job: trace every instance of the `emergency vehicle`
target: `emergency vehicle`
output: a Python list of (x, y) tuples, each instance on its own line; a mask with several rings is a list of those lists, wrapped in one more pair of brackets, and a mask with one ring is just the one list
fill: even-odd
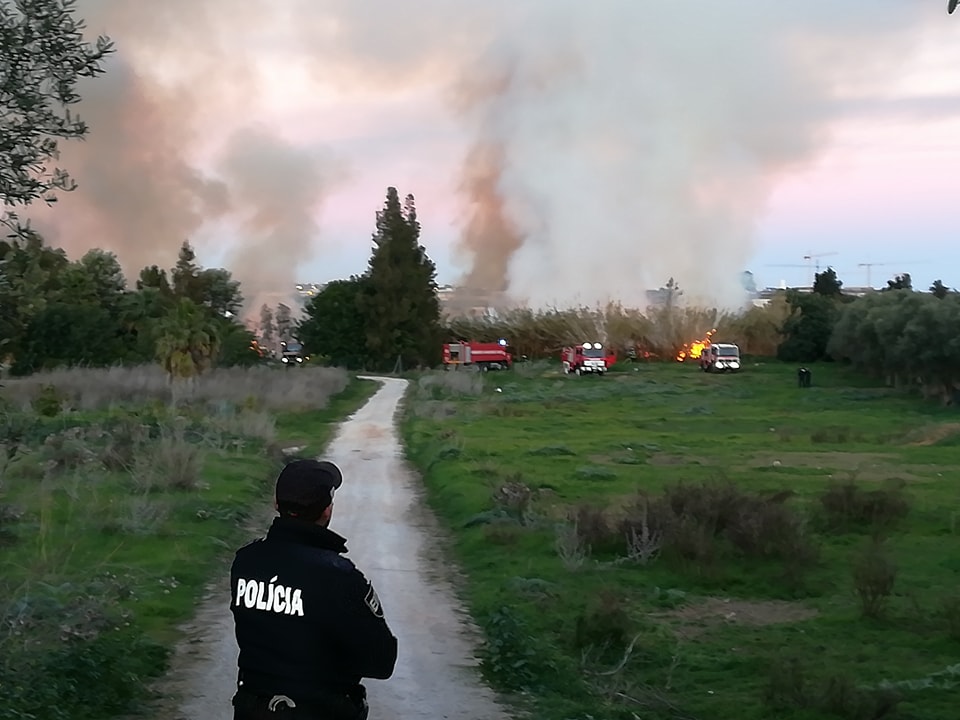
[(495, 343), (481, 343), (470, 341), (447, 343), (443, 345), (443, 364), (449, 369), (456, 369), (460, 366), (476, 366), (480, 371), (510, 369), (513, 359), (507, 347), (507, 342), (504, 338)]
[(303, 364), (309, 357), (305, 355), (302, 344), (294, 340), (290, 341), (281, 341), (281, 362), (285, 365), (289, 367)]
[(705, 372), (738, 372), (741, 368), (740, 348), (736, 345), (728, 343), (711, 343), (702, 350), (699, 359), (700, 368)]
[(563, 348), (561, 356), (564, 374), (573, 373), (577, 375), (588, 374), (604, 374), (615, 359), (615, 355), (607, 355), (601, 342), (592, 343), (589, 342)]

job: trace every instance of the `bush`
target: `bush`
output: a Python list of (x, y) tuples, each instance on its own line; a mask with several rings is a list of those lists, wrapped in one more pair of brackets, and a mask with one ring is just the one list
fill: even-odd
[(534, 496), (534, 491), (523, 481), (519, 473), (495, 489), (493, 496), (494, 509), (503, 511), (509, 517), (522, 524), (526, 524), (530, 518)]
[(621, 651), (626, 647), (631, 638), (635, 624), (629, 613), (626, 600), (622, 594), (610, 589), (603, 589), (582, 610), (577, 617), (574, 629), (574, 645), (577, 650), (593, 647)]
[(40, 389), (32, 405), (34, 410), (40, 415), (44, 417), (54, 417), (60, 414), (63, 406), (64, 400), (54, 385), (44, 385)]
[(852, 480), (832, 483), (820, 496), (823, 523), (828, 531), (842, 532), (857, 528), (864, 528), (878, 534), (891, 530), (909, 514), (910, 506), (901, 482), (882, 488), (871, 490), (864, 490)]
[(540, 651), (522, 619), (508, 607), (504, 606), (483, 617), (484, 634), (486, 639), (480, 653), (480, 666), (487, 677), (506, 689), (513, 690), (527, 690), (536, 687), (544, 676), (549, 674), (552, 669), (549, 662), (544, 660), (547, 654)]
[(184, 427), (162, 428), (160, 437), (143, 447), (133, 470), (135, 485), (141, 490), (169, 489), (185, 491), (197, 490), (200, 486), (204, 456), (202, 449), (186, 440)]
[(679, 561), (693, 563), (701, 572), (710, 571), (726, 552), (753, 560), (780, 560), (784, 570), (784, 579), (794, 587), (800, 584), (804, 572), (818, 560), (819, 552), (802, 516), (785, 504), (790, 492), (764, 497), (748, 493), (727, 482), (694, 484), (681, 483), (667, 487), (658, 497), (642, 493), (623, 509), (618, 519), (613, 519), (611, 512), (584, 503), (576, 507), (569, 518), (574, 523), (582, 543), (595, 551), (618, 553), (623, 561), (646, 563), (663, 554)]
[(817, 717), (827, 716), (850, 720), (879, 720), (892, 717), (903, 698), (894, 688), (871, 688), (859, 686), (850, 676), (840, 675), (812, 678), (808, 668), (795, 657), (777, 658), (769, 667), (766, 684), (763, 690), (763, 701), (774, 711), (808, 710), (817, 713)]
[(888, 600), (893, 591), (897, 575), (897, 569), (881, 541), (874, 539), (867, 544), (865, 549), (855, 561), (852, 571), (855, 591), (860, 602), (862, 615), (869, 618), (880, 618)]
[(587, 552), (613, 552), (619, 549), (623, 543), (621, 536), (612, 523), (607, 511), (589, 503), (580, 503), (569, 512), (569, 519), (574, 525), (583, 546)]

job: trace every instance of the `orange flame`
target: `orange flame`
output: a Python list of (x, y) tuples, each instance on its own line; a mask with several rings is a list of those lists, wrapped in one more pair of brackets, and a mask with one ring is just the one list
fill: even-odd
[(683, 362), (687, 359), (699, 359), (702, 353), (711, 343), (711, 337), (716, 333), (716, 327), (706, 333), (703, 338), (684, 345), (678, 353), (676, 357), (676, 362)]

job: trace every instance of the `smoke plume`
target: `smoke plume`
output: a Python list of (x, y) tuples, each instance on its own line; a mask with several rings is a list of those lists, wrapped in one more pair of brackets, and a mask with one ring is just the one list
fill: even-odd
[(565, 0), (517, 3), (505, 11), (489, 46), (469, 65), (461, 88), (471, 101), (460, 110), (474, 122), (476, 147), (488, 152), (468, 154), (463, 170), (466, 202), (478, 208), (462, 232), (459, 249), (472, 260), (464, 282), (476, 289), (506, 289), (536, 305), (602, 302), (608, 299), (644, 306), (644, 291), (676, 278), (689, 300), (733, 305), (743, 300), (739, 277), (753, 250), (753, 230), (775, 181), (815, 158), (827, 139), (839, 92), (883, 83), (908, 54), (924, 12), (913, 3), (868, 1), (784, 3), (740, 0), (715, 4), (630, 0), (586, 4)]
[(285, 296), (292, 294), (293, 270), (297, 263), (311, 259), (310, 241), (320, 233), (312, 212), (323, 200), (326, 190), (335, 177), (323, 173), (335, 171), (336, 162), (299, 148), (271, 134), (264, 127), (252, 127), (237, 133), (231, 138), (221, 163), (221, 172), (231, 190), (231, 198), (239, 209), (237, 236), (245, 239), (231, 247), (226, 264), (242, 282), (242, 288), (249, 307), (258, 309), (264, 302), (272, 306), (278, 293), (284, 302), (290, 302)]
[[(710, 3), (663, 0), (611, 0), (590, 4), (568, 0), (498, 0), (469, 4), (430, 0), (397, 3), (384, 0), (81, 0), (89, 34), (106, 32), (120, 48), (107, 62), (107, 74), (84, 84), (80, 113), (92, 128), (85, 142), (63, 143), (62, 162), (80, 184), (50, 212), (39, 212), (36, 223), (73, 254), (97, 245), (116, 251), (129, 275), (154, 262), (168, 267), (185, 237), (196, 244), (200, 256), (221, 249), (250, 302), (291, 288), (302, 265), (323, 246), (324, 230), (316, 220), (330, 192), (351, 175), (376, 169), (349, 167), (311, 142), (283, 136), (264, 113), (265, 97), (277, 95), (291, 76), (306, 77), (324, 100), (302, 96), (299, 112), (321, 126), (331, 93), (345, 102), (370, 102), (370, 117), (388, 134), (393, 119), (376, 104), (427, 93), (446, 102), (446, 118), (423, 117), (425, 125), (455, 119), (462, 131), (462, 173), (448, 191), (461, 199), (464, 212), (456, 249), (467, 288), (524, 297), (533, 305), (601, 302), (610, 298), (643, 306), (646, 291), (675, 277), (688, 298), (735, 304), (741, 295), (738, 277), (753, 250), (754, 227), (777, 180), (816, 159), (844, 100), (875, 96), (910, 54), (928, 20), (943, 21), (936, 11), (912, 0), (808, 0), (802, 3), (744, 0)], [(228, 232), (227, 249), (216, 246)]]

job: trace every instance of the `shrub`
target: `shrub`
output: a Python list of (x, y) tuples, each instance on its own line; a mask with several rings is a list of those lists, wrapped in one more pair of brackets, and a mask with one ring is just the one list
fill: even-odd
[(590, 549), (584, 543), (581, 537), (576, 524), (563, 523), (557, 525), (555, 529), (555, 536), (554, 547), (565, 568), (569, 570), (577, 570), (583, 566), (590, 554)]
[(507, 515), (523, 525), (530, 519), (534, 497), (534, 491), (522, 480), (522, 476), (517, 474), (495, 489), (492, 500), (495, 509), (504, 511)]
[(623, 544), (619, 534), (614, 527), (607, 511), (592, 504), (582, 503), (574, 507), (569, 513), (569, 519), (573, 524), (581, 542), (587, 552), (614, 552)]
[(49, 471), (59, 473), (75, 470), (96, 457), (86, 443), (83, 428), (75, 427), (48, 436), (41, 447), (40, 456)]
[(33, 401), (33, 409), (40, 415), (44, 417), (54, 417), (60, 414), (64, 403), (64, 399), (58, 391), (56, 387), (52, 385), (44, 385), (40, 389), (36, 397)]
[(183, 425), (173, 428), (163, 427), (159, 438), (143, 447), (143, 451), (135, 464), (133, 471), (135, 485), (142, 490), (197, 490), (200, 485), (203, 461), (203, 450), (186, 439)]
[(641, 493), (624, 508), (621, 518), (613, 522), (607, 512), (588, 505), (579, 505), (571, 515), (583, 543), (595, 550), (611, 551), (621, 555), (616, 562), (648, 563), (662, 555), (684, 562), (691, 562), (701, 571), (711, 571), (725, 553), (733, 553), (748, 559), (781, 561), (786, 582), (795, 588), (801, 584), (804, 572), (819, 559), (819, 549), (807, 529), (804, 517), (785, 504), (791, 493), (783, 492), (767, 498), (748, 493), (727, 482), (693, 484), (682, 483), (667, 487), (659, 497)]
[(819, 717), (827, 716), (850, 720), (880, 720), (884, 718), (892, 718), (898, 705), (903, 699), (901, 694), (893, 688), (886, 687), (874, 688), (860, 686), (848, 675), (831, 675), (813, 679), (808, 668), (795, 657), (780, 657), (770, 663), (765, 686), (763, 690), (763, 702), (775, 711), (807, 710)]
[(134, 466), (144, 445), (150, 439), (150, 426), (131, 418), (125, 418), (114, 425), (106, 435), (106, 439), (99, 453), (99, 459), (106, 469), (113, 471), (130, 471)]
[(860, 601), (862, 616), (875, 619), (881, 617), (887, 602), (894, 589), (897, 573), (896, 566), (890, 557), (882, 541), (874, 539), (869, 541), (866, 547), (855, 561), (852, 570), (855, 593)]
[(904, 491), (902, 482), (871, 490), (864, 490), (852, 480), (832, 483), (820, 496), (823, 522), (827, 531), (847, 531), (854, 528), (866, 528), (877, 534), (890, 530), (909, 514), (910, 506)]
[(579, 650), (592, 647), (604, 650), (621, 651), (627, 646), (634, 630), (635, 624), (629, 613), (628, 605), (623, 595), (608, 588), (598, 593), (577, 616), (574, 629), (574, 647)]
[(480, 653), (480, 665), (487, 677), (506, 689), (515, 690), (526, 690), (534, 686), (543, 674), (550, 671), (549, 664), (544, 661), (546, 654), (539, 651), (523, 620), (508, 607), (504, 606), (492, 612), (482, 619), (484, 629), (485, 641)]

